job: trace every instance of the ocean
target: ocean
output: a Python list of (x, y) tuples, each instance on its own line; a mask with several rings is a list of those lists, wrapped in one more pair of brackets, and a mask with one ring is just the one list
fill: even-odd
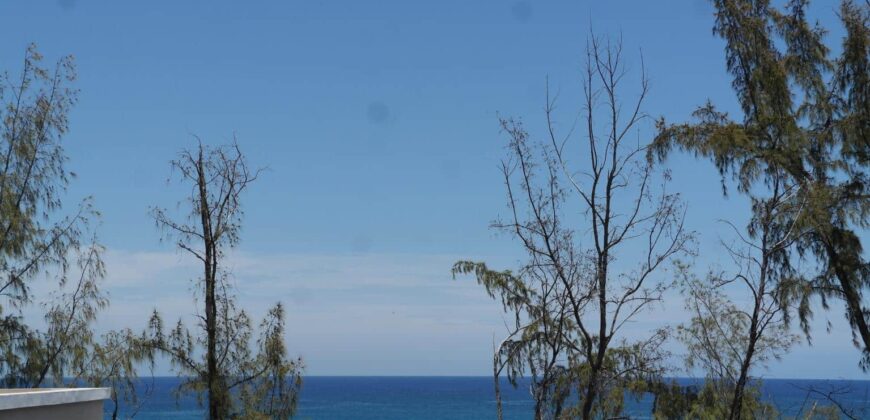
[[(313, 376), (305, 377), (296, 418), (316, 420), (327, 419), (391, 420), (420, 419), (496, 419), (492, 377), (353, 377)], [(838, 401), (848, 408), (861, 410), (870, 406), (870, 381), (779, 379), (768, 379), (763, 382), (762, 391), (766, 400), (772, 402), (785, 415), (793, 416), (816, 401), (823, 403), (824, 398), (817, 395), (808, 395), (807, 389), (811, 387), (822, 390), (849, 390), (836, 396)], [(179, 379), (171, 377), (141, 379), (151, 387), (150, 395), (142, 395), (143, 401), (134, 418), (142, 420), (171, 419), (197, 419), (203, 417), (204, 411), (192, 397), (177, 401), (171, 392), (179, 384)], [(531, 419), (533, 406), (526, 387), (513, 388), (506, 384), (503, 388), (505, 419)], [(626, 415), (633, 419), (649, 419), (652, 399), (648, 397), (639, 400), (629, 399), (626, 403)], [(677, 379), (682, 383), (690, 383), (692, 379)], [(870, 408), (863, 413), (870, 420)], [(105, 409), (111, 409), (108, 402)]]

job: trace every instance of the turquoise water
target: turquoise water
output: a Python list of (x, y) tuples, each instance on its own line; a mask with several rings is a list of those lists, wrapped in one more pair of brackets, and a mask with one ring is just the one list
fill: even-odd
[[(296, 419), (379, 419), (383, 420), (416, 419), (495, 419), (495, 405), (491, 377), (305, 377)], [(863, 409), (870, 405), (870, 381), (815, 380), (776, 379), (764, 381), (762, 389), (766, 399), (774, 403), (781, 412), (793, 415), (803, 407), (808, 407), (821, 397), (808, 395), (806, 388), (813, 387), (820, 389), (849, 389), (848, 393), (838, 395), (838, 400), (850, 408)], [(143, 380), (152, 387), (151, 395), (143, 396), (145, 400), (135, 418), (144, 420), (161, 419), (202, 419), (203, 411), (191, 397), (176, 402), (171, 390), (179, 383), (177, 378), (166, 377)], [(526, 388), (521, 385), (519, 389), (503, 386), (505, 419), (531, 419), (533, 405)], [(633, 419), (648, 419), (652, 398), (643, 398), (638, 401), (627, 400), (627, 415)], [(690, 379), (678, 379), (683, 384), (692, 383)]]

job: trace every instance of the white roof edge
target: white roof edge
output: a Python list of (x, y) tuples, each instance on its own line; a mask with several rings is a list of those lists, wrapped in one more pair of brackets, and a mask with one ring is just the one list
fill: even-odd
[(0, 393), (0, 411), (31, 407), (77, 403), (104, 400), (110, 398), (110, 388), (36, 388), (25, 390), (14, 390), (16, 392)]

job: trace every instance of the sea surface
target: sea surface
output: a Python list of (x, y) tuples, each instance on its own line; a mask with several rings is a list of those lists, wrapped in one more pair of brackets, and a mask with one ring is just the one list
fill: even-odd
[[(305, 377), (296, 418), (317, 420), (324, 419), (396, 420), (419, 419), (496, 419), (492, 377), (356, 377), (314, 376)], [(783, 414), (792, 416), (809, 407), (816, 401), (825, 405), (824, 397), (808, 393), (809, 388), (826, 391), (837, 391), (837, 400), (848, 408), (862, 410), (864, 418), (870, 418), (870, 381), (779, 379), (768, 379), (763, 382), (762, 391), (766, 400), (772, 402)], [(150, 388), (134, 418), (144, 420), (169, 419), (197, 419), (203, 417), (204, 411), (193, 398), (176, 399), (172, 392), (180, 380), (171, 376), (140, 380)], [(531, 419), (533, 406), (526, 387), (522, 383), (516, 390), (505, 383), (502, 387), (506, 419)], [(650, 419), (651, 396), (639, 400), (631, 399), (626, 400), (626, 415), (633, 419)], [(683, 384), (693, 383), (692, 379), (676, 379)], [(112, 404), (106, 403), (106, 410), (110, 409)]]

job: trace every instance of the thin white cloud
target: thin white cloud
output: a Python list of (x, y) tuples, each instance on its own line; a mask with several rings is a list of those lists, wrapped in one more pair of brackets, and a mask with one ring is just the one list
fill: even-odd
[[(450, 269), (457, 256), (414, 254), (266, 254), (235, 253), (227, 258), (227, 266), (232, 272), (240, 305), (257, 321), (276, 302), (283, 302), (287, 310), (287, 341), (291, 354), (301, 355), (306, 361), (309, 374), (397, 374), (488, 375), (493, 343), (505, 334), (504, 319), (499, 303), (493, 301), (472, 278), (452, 280)], [(144, 252), (109, 250), (105, 256), (108, 273), (103, 288), (110, 293), (112, 304), (100, 316), (97, 329), (101, 331), (126, 327), (143, 329), (152, 310), (158, 309), (168, 323), (181, 318), (192, 324), (196, 305), (191, 291), (199, 270), (196, 259), (174, 252)], [(852, 377), (858, 354), (847, 345), (849, 329), (841, 322), (837, 307), (827, 314), (820, 313), (814, 325), (815, 348), (799, 347), (781, 362), (772, 364), (764, 374), (777, 377), (821, 376), (830, 377)], [(620, 335), (629, 340), (647, 336), (651, 330), (663, 325), (674, 325), (687, 319), (679, 293), (668, 293), (668, 304), (657, 306), (624, 328)], [(816, 375), (810, 371), (794, 372), (812, 354), (849, 362), (824, 364), (831, 368)], [(836, 326), (831, 336), (825, 333), (824, 322), (828, 317)], [(52, 285), (46, 281), (35, 287), (37, 293), (45, 293)], [(510, 267), (505, 258), (480, 258)], [(682, 352), (679, 343), (671, 342), (667, 347), (676, 354)], [(39, 316), (39, 308), (29, 308), (30, 316)], [(168, 369), (159, 367), (158, 373), (167, 374)]]

